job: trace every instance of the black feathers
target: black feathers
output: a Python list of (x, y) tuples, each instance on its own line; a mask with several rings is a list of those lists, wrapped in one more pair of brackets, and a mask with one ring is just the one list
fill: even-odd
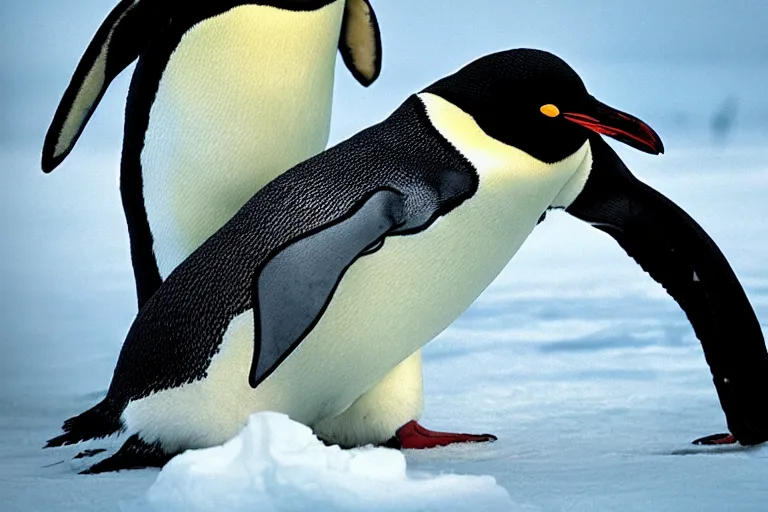
[(106, 437), (118, 432), (121, 428), (120, 415), (122, 408), (105, 399), (94, 407), (64, 422), (62, 429), (65, 433), (47, 441), (46, 448), (54, 447), (78, 443), (87, 440)]

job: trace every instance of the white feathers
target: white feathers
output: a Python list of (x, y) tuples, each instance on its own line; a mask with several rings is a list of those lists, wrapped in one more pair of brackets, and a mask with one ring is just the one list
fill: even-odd
[(224, 224), (254, 193), (278, 175), (299, 162), (323, 150), (328, 139), (336, 53), (344, 3), (338, 1), (314, 11), (291, 11), (256, 5), (242, 5), (197, 24), (186, 33), (171, 57), (164, 72), (152, 107), (141, 160), (143, 170), (144, 198), (160, 274), (164, 278), (197, 247)]

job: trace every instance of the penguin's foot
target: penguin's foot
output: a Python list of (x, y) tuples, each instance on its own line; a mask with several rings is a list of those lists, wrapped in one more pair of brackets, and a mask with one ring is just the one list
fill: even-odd
[(412, 420), (398, 429), (394, 437), (385, 443), (383, 446), (398, 449), (424, 449), (450, 445), (460, 443), (469, 443), (492, 442), (497, 440), (496, 436), (489, 434), (476, 435), (472, 434), (439, 432), (429, 430), (422, 426), (417, 421)]
[(729, 433), (723, 433), (719, 434), (715, 434), (697, 439), (691, 443), (697, 445), (704, 445), (708, 446), (719, 445), (726, 445), (733, 444), (737, 443), (737, 439), (733, 435)]

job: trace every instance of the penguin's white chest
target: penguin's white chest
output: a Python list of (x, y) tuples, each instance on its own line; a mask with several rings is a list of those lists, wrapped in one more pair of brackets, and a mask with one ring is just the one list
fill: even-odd
[(316, 11), (291, 11), (256, 5), (243, 5), (197, 24), (186, 33), (171, 56), (163, 73), (153, 105), (141, 157), (144, 199), (160, 273), (163, 279), (207, 238), (217, 230), (258, 190), (283, 171), (324, 149), (329, 131), (335, 59), (344, 2), (338, 0)]
[[(461, 315), (504, 268), (534, 228), (541, 215), (552, 202), (569, 177), (556, 174), (552, 177), (534, 180), (522, 179), (502, 180), (492, 175), (480, 178), (480, 186), (476, 195), (421, 233), (407, 236), (387, 238), (384, 245), (378, 252), (362, 257), (353, 264), (342, 279), (327, 309), (313, 330), (295, 351), (264, 384), (271, 391), (294, 389), (302, 396), (315, 398), (302, 405), (308, 416), (338, 414), (381, 379), (397, 364), (435, 337)], [(587, 152), (583, 151), (578, 157), (584, 158)]]

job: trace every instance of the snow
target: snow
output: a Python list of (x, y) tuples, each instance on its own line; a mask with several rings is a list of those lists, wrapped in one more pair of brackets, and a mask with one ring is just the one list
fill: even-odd
[(291, 420), (285, 415), (270, 412), (252, 415), (247, 426), (239, 436), (219, 447), (189, 451), (175, 458), (160, 472), (145, 501), (135, 504), (136, 510), (180, 511), (233, 511), (340, 510), (410, 511), (421, 510), (510, 510), (514, 507), (507, 492), (490, 476), (431, 475), (423, 474), (412, 476), (406, 475), (406, 459), (402, 453), (391, 449), (367, 447), (343, 451), (338, 446), (326, 446), (305, 426)]

